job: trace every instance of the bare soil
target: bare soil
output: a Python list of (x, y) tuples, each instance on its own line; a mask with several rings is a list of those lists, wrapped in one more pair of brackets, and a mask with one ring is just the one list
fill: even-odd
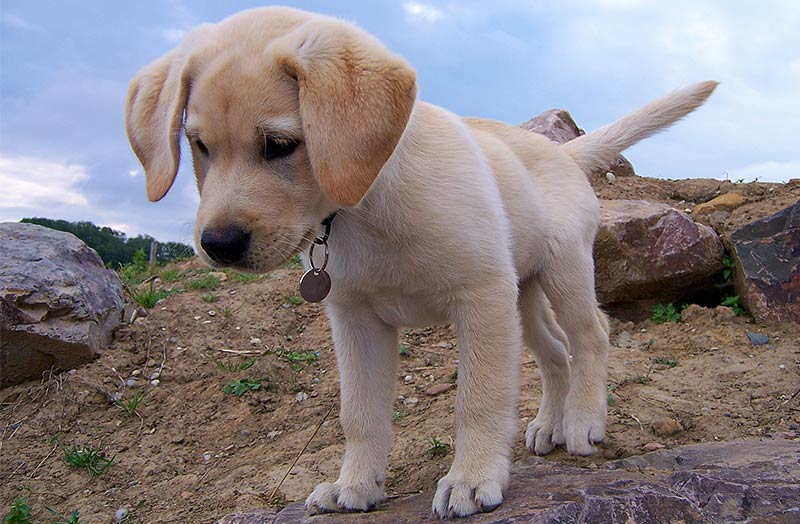
[[(285, 501), (302, 500), (318, 482), (336, 480), (344, 441), (338, 422), (337, 370), (326, 317), (321, 307), (297, 300), (300, 268), (284, 268), (252, 281), (233, 276), (209, 289), (191, 290), (188, 283), (205, 272), (195, 260), (176, 266), (177, 280), (160, 285), (183, 290), (164, 299), (146, 317), (119, 329), (114, 344), (91, 365), (0, 391), (0, 516), (6, 512), (13, 497), (28, 495), (38, 522), (56, 522), (47, 506), (65, 515), (79, 509), (82, 522), (110, 523), (119, 507), (128, 509), (127, 522), (210, 523), (231, 512), (273, 505), (272, 493), (302, 449), (308, 445), (277, 493)], [(558, 449), (547, 459), (591, 466), (608, 460), (691, 443), (749, 437), (798, 438), (800, 419), (800, 328), (796, 325), (760, 325), (747, 316), (735, 316), (729, 308), (689, 306), (681, 323), (654, 324), (645, 309), (637, 322), (612, 319), (608, 436), (596, 457), (575, 458)], [(451, 464), (452, 452), (440, 457), (430, 453), (432, 437), (448, 444), (454, 440), (454, 388), (433, 396), (425, 393), (430, 387), (451, 383), (457, 366), (457, 341), (451, 326), (402, 331), (394, 442), (387, 479), (388, 494), (396, 495), (432, 489)], [(800, 199), (800, 184), (737, 184), (712, 180), (668, 181), (634, 177), (594, 181), (600, 197), (662, 201), (685, 210), (731, 189), (746, 197), (747, 203), (712, 224), (725, 239), (734, 229), (754, 219), (771, 214)], [(524, 428), (536, 413), (541, 392), (539, 372), (529, 353), (525, 352), (516, 457), (525, 457)], [(99, 448), (115, 463), (96, 478), (65, 463), (63, 448), (84, 444)], [(238, 397), (223, 390), (230, 381), (246, 378), (260, 381), (261, 387)], [(124, 402), (143, 391), (144, 400), (132, 415), (110, 401), (120, 394)], [(746, 334), (759, 333), (769, 336), (769, 344), (753, 346)], [(152, 386), (149, 377), (157, 371), (159, 383)], [(241, 371), (234, 368), (252, 360), (252, 366)]]

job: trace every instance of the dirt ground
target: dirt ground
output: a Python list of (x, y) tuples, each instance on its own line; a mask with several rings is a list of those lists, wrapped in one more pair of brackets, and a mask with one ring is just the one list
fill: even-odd
[[(211, 523), (230, 512), (271, 505), (272, 493), (302, 449), (308, 445), (277, 493), (285, 501), (302, 500), (318, 482), (336, 480), (344, 442), (338, 422), (338, 390), (336, 365), (326, 318), (320, 306), (303, 303), (297, 298), (300, 268), (284, 268), (255, 280), (232, 275), (220, 284), (208, 279), (194, 260), (175, 266), (160, 285), (177, 291), (150, 310), (150, 315), (118, 330), (114, 344), (95, 362), (72, 372), (47, 374), (42, 380), (0, 390), (0, 515), (5, 514), (13, 497), (27, 495), (38, 522), (56, 522), (48, 507), (64, 516), (77, 509), (83, 523), (110, 523), (119, 508), (127, 510), (126, 522), (169, 523)], [(796, 325), (759, 325), (747, 316), (735, 316), (729, 308), (689, 306), (681, 323), (654, 324), (645, 309), (636, 321), (612, 319), (608, 438), (594, 458), (574, 458), (559, 449), (547, 458), (592, 466), (608, 460), (696, 442), (761, 437), (799, 438), (800, 413), (800, 328)], [(451, 327), (405, 330), (400, 334), (401, 372), (398, 381), (394, 443), (387, 478), (389, 496), (432, 489), (451, 464), (452, 451), (442, 456), (431, 453), (432, 437), (448, 445), (454, 440), (454, 389), (428, 396), (427, 389), (452, 382), (457, 365), (457, 340)], [(736, 184), (711, 180), (667, 181), (638, 178), (597, 179), (596, 190), (601, 197), (661, 200), (686, 210), (732, 189), (746, 197), (747, 203), (713, 224), (724, 237), (744, 223), (772, 213), (800, 199), (800, 184)], [(535, 415), (540, 397), (540, 374), (529, 352), (525, 353), (516, 458), (525, 456), (524, 427)], [(96, 478), (65, 463), (64, 450), (75, 445), (99, 448), (114, 464)], [(239, 396), (223, 391), (227, 383), (247, 378), (261, 387)], [(129, 402), (140, 391), (145, 397), (132, 414), (111, 401), (117, 396)], [(767, 334), (769, 344), (752, 346), (747, 333)]]

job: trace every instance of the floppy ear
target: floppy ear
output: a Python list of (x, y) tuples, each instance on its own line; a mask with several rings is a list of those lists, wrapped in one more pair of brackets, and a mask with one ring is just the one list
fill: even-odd
[(188, 97), (188, 79), (184, 72), (185, 61), (177, 51), (173, 51), (142, 69), (129, 84), (126, 108), (126, 128), (130, 144), (145, 169), (147, 198), (154, 202), (164, 197), (172, 185), (178, 170), (180, 155), (180, 133), (182, 125), (183, 113)]
[(349, 24), (330, 18), (316, 18), (305, 23), (269, 46), (268, 51), (273, 52), (278, 65), (290, 76), (297, 79), (299, 87), (299, 101), (306, 145), (314, 175), (330, 199), (342, 206), (355, 206), (366, 193), (394, 150), (407, 124), (416, 96), (416, 73), (403, 59), (391, 53), (376, 39)]

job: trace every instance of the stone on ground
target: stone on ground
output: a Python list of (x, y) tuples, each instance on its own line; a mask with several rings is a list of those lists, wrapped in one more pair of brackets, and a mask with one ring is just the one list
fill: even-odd
[(70, 369), (90, 361), (97, 356), (98, 350), (110, 342), (113, 331), (119, 326), (124, 302), (120, 281), (115, 272), (107, 269), (97, 253), (73, 235), (32, 224), (18, 223), (0, 223), (0, 311), (0, 388), (40, 377), (42, 372), (51, 368)]

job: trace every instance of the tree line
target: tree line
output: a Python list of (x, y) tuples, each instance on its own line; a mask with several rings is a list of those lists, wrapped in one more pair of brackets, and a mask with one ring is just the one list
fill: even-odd
[[(105, 226), (99, 227), (88, 221), (72, 222), (42, 218), (23, 218), (21, 222), (35, 224), (61, 231), (72, 233), (96, 251), (107, 267), (116, 268), (131, 263), (135, 255), (139, 250), (149, 255), (151, 243), (156, 239), (146, 235), (140, 235), (128, 239), (124, 233)], [(182, 258), (187, 258), (195, 255), (192, 246), (176, 242), (158, 242), (157, 246), (156, 258), (159, 263), (163, 263)]]

